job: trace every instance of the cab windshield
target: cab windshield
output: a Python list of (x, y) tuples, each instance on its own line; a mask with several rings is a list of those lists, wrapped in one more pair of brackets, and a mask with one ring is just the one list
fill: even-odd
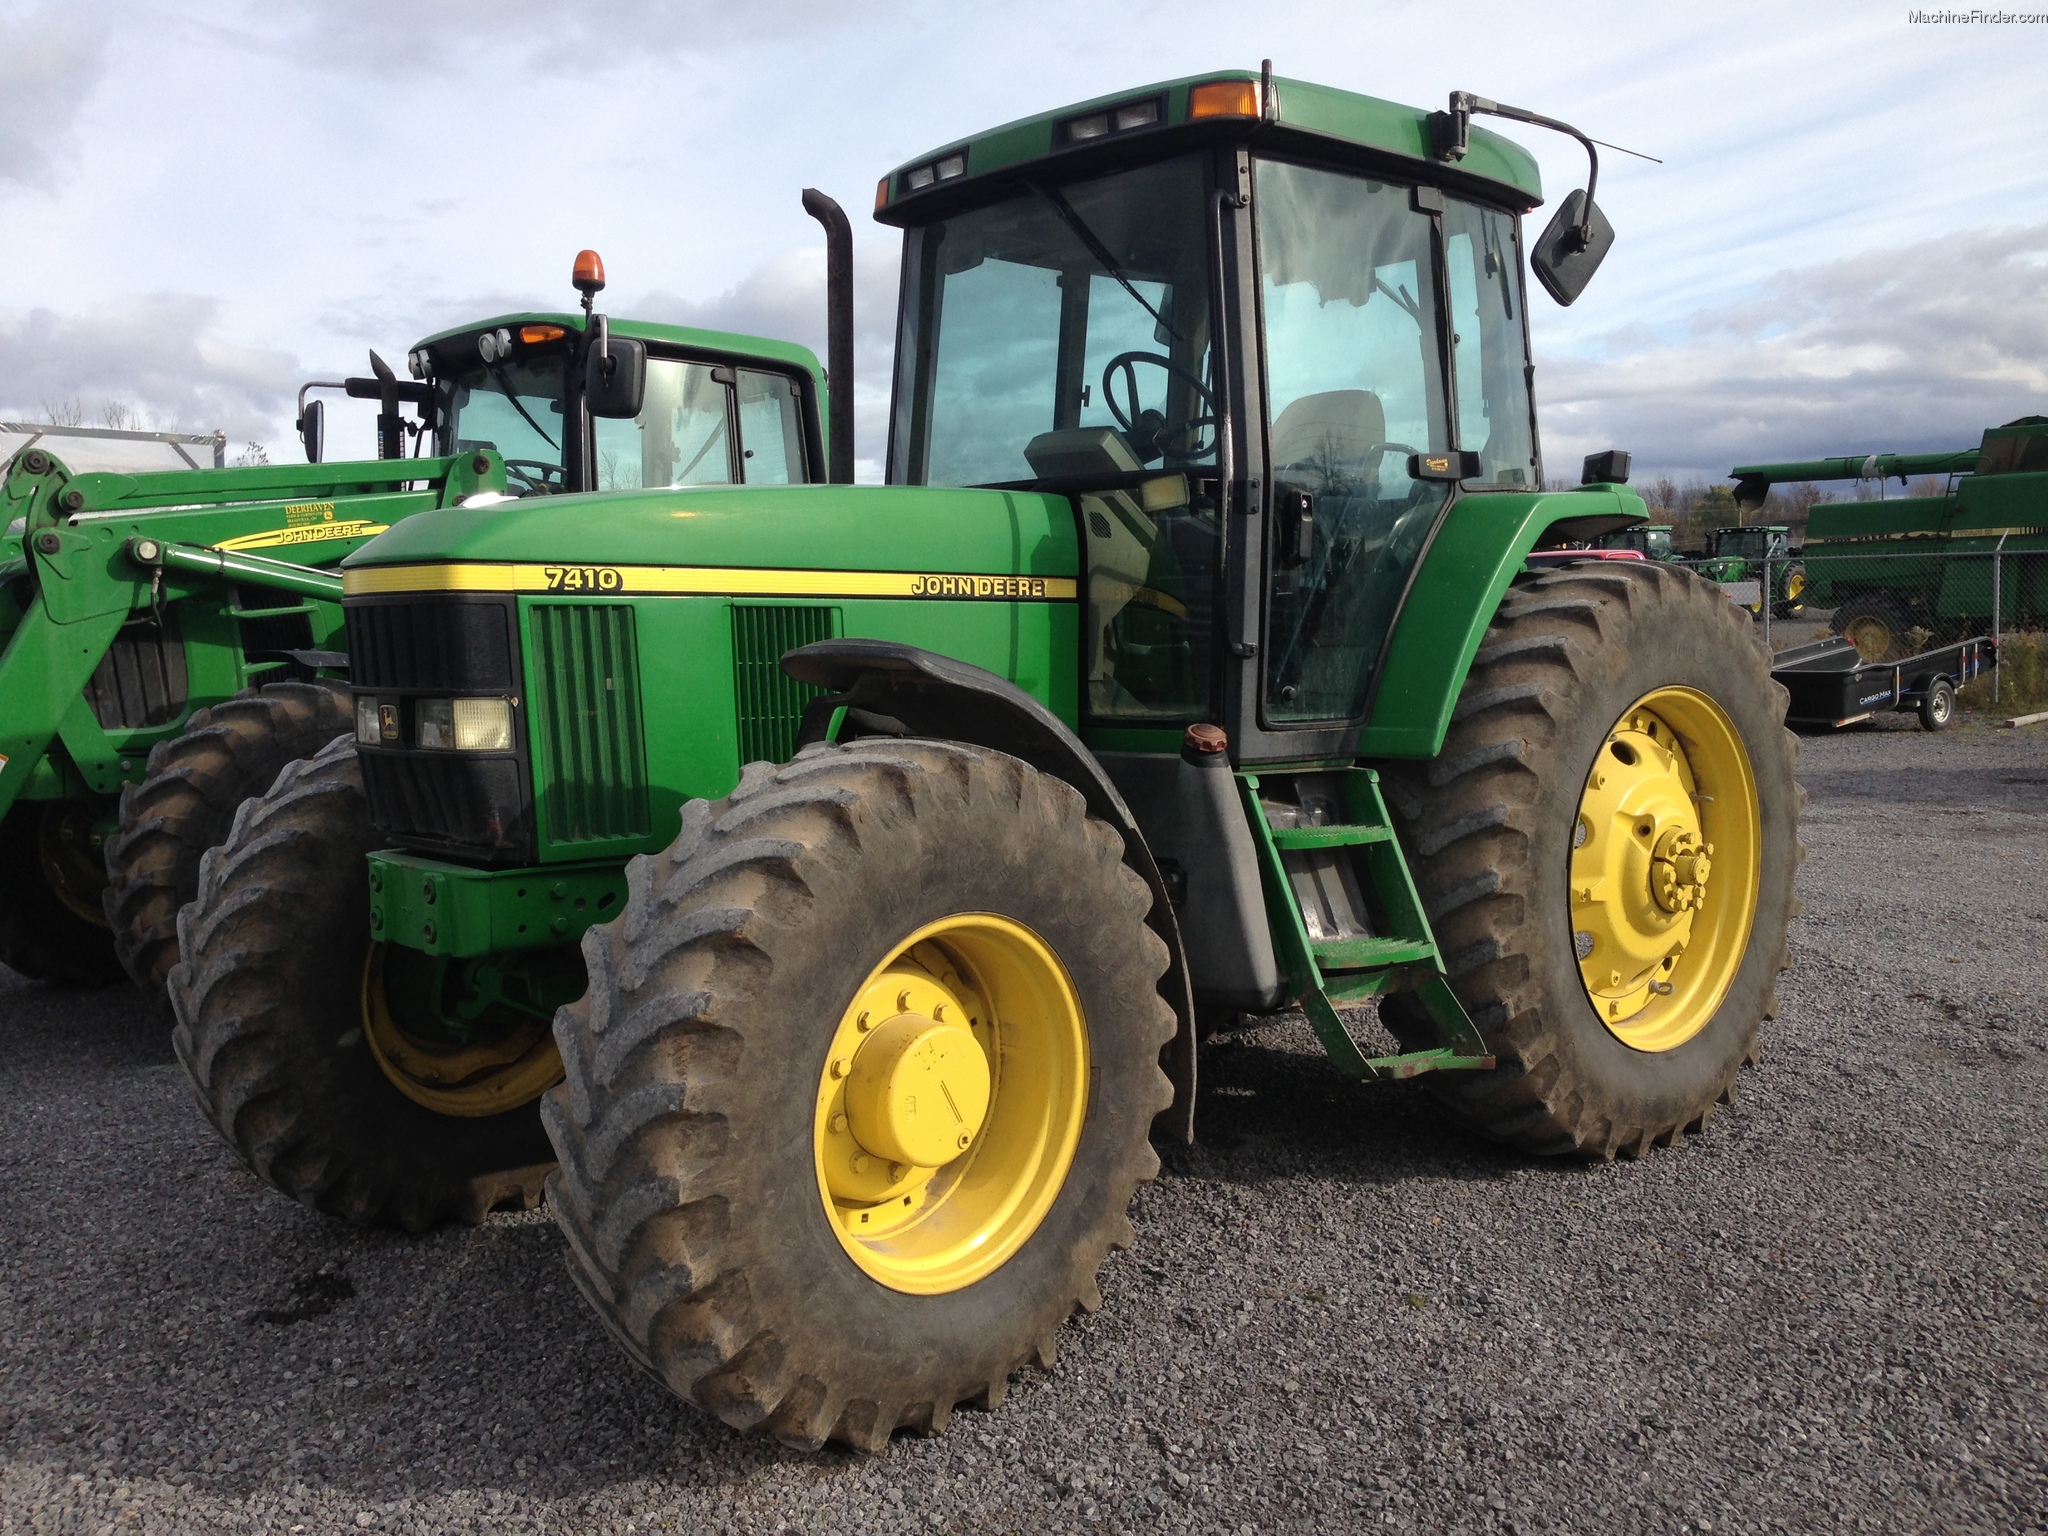
[[(650, 356), (647, 365), (645, 401), (638, 418), (597, 420), (594, 489), (609, 490), (736, 484), (797, 484), (806, 481), (800, 388), (795, 380), (779, 373)], [(444, 453), (493, 449), (504, 455), (509, 489), (517, 495), (564, 491), (566, 349), (558, 349), (474, 366), (442, 379)]]
[(1212, 318), (1202, 161), (1188, 156), (1083, 182), (1048, 185), (910, 232), (906, 247), (905, 296), (890, 479), (896, 483), (964, 486), (1015, 483), (1060, 473), (1058, 449), (1074, 452), (1078, 441), (1039, 442), (1046, 434), (1096, 428), (1095, 444), (1120, 468), (1181, 467), (1213, 462), (1216, 441), (1209, 344)]

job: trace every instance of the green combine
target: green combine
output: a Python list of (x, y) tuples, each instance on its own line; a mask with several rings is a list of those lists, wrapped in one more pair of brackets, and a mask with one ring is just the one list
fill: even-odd
[[(949, 142), (882, 178), (874, 208), (904, 244), (887, 484), (690, 488), (434, 509), (391, 528), (343, 565), (356, 732), (291, 768), (239, 817), (180, 918), (175, 1044), (211, 1120), (258, 1175), (294, 1199), (352, 1221), (418, 1227), (548, 1195), (581, 1289), (635, 1363), (730, 1424), (806, 1447), (941, 1430), (957, 1403), (997, 1404), (1016, 1368), (1053, 1361), (1063, 1320), (1100, 1302), (1096, 1276), (1157, 1162), (1150, 1134), (1191, 1135), (1202, 1038), (1249, 1015), (1299, 1006), (1343, 1074), (1429, 1082), (1463, 1124), (1532, 1153), (1638, 1156), (1706, 1125), (1752, 1056), (1783, 965), (1797, 851), (1793, 742), (1751, 625), (1707, 581), (1652, 562), (1524, 563), (1646, 518), (1605, 454), (1572, 492), (1545, 491), (1531, 400), (1523, 216), (1542, 200), (1533, 159), (1470, 121), (1484, 112), (1577, 131), (1461, 92), (1435, 114), (1263, 73), (1227, 72), (1140, 88)], [(1576, 299), (1613, 237), (1588, 181), (1529, 246), (1527, 265), (1558, 302)], [(842, 214), (808, 194), (829, 229), (834, 409), (850, 400), (850, 242)], [(1376, 1002), (1394, 1048), (1368, 1044), (1351, 1009)]]
[[(585, 391), (586, 314), (519, 314), (445, 331), (416, 345), (404, 381), (372, 353), (373, 376), (302, 389), (300, 427), (311, 464), (138, 473), (76, 473), (40, 444), (17, 456), (0, 488), (0, 942), (0, 961), (31, 977), (81, 984), (132, 978), (157, 989), (176, 960), (175, 914), (197, 891), (199, 856), (224, 836), (241, 801), (268, 788), (280, 770), (351, 728), (338, 562), (373, 537), (425, 509), (496, 506), (521, 495), (656, 485), (799, 483), (824, 478), (817, 360), (801, 346), (625, 320), (609, 323), (610, 350), (641, 372), (644, 407), (625, 415)], [(322, 387), (378, 401), (379, 461), (320, 464), (325, 403), (306, 394)], [(601, 265), (586, 251), (575, 273), (587, 301), (604, 285)]]
[(1830, 627), (1851, 640), (1866, 661), (1891, 661), (1925, 648), (2009, 627), (2036, 628), (2048, 623), (2048, 417), (2028, 416), (1985, 431), (1977, 448), (1952, 452), (1857, 456), (1736, 468), (1736, 499), (1748, 509), (1760, 508), (1773, 484), (1855, 480), (1884, 482), (1922, 476), (1949, 477), (1940, 495), (1814, 503), (1802, 554), (1806, 605), (1831, 612)]

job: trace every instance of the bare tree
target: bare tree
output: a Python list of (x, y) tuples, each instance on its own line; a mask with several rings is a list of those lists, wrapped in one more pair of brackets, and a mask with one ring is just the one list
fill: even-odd
[(144, 421), (140, 412), (125, 402), (116, 400), (108, 400), (101, 405), (100, 414), (104, 427), (114, 430), (132, 431), (144, 429)]
[(250, 467), (268, 465), (270, 461), (266, 446), (252, 441), (245, 444), (244, 448), (236, 454), (232, 461), (234, 467)]
[(67, 400), (53, 401), (46, 397), (42, 403), (45, 420), (49, 425), (64, 426), (77, 426), (83, 424), (85, 413), (81, 400), (75, 397)]

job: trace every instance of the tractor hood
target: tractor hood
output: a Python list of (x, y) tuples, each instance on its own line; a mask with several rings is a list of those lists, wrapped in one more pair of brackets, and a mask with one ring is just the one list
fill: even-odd
[(951, 578), (1035, 578), (1032, 590), (1001, 588), (959, 595), (1074, 597), (1079, 568), (1078, 538), (1071, 503), (1061, 497), (1023, 492), (888, 486), (761, 486), (555, 496), (421, 513), (368, 543), (343, 564), (348, 595), (424, 590), (527, 591), (579, 594), (803, 592), (838, 595), (924, 595), (914, 584)]

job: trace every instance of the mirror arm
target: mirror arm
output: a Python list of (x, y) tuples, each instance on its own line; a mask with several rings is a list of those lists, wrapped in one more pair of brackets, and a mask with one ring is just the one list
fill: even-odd
[(1468, 149), (1469, 117), (1475, 113), (1494, 115), (1565, 133), (1580, 142), (1589, 156), (1589, 172), (1583, 213), (1578, 233), (1582, 250), (1592, 240), (1591, 214), (1598, 176), (1598, 158), (1594, 141), (1570, 124), (1547, 116), (1497, 102), (1463, 91), (1452, 91), (1447, 113), (1430, 113), (1429, 123), (1438, 158), (1461, 160)]

